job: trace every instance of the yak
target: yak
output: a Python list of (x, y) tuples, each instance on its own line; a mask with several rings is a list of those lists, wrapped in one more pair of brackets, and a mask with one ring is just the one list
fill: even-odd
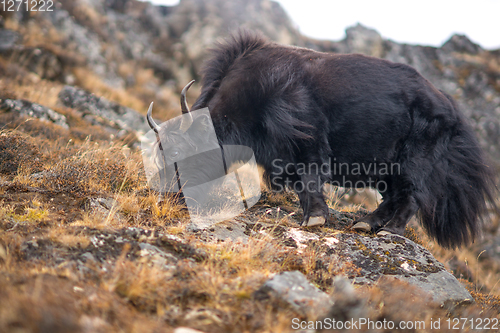
[[(360, 187), (368, 185), (380, 190), (383, 200), (376, 210), (357, 221), (352, 228), (359, 231), (374, 232), (378, 235), (395, 234), (403, 235), (407, 223), (416, 214), (427, 233), (443, 247), (454, 248), (471, 242), (480, 232), (482, 218), (488, 209), (487, 201), (493, 203), (497, 192), (494, 173), (488, 163), (471, 126), (452, 98), (436, 88), (411, 66), (364, 55), (325, 53), (299, 47), (281, 45), (255, 33), (241, 31), (215, 46), (204, 65), (201, 92), (191, 109), (207, 108), (220, 145), (242, 145), (252, 148), (257, 162), (263, 167), (265, 179), (273, 190), (295, 189), (303, 212), (303, 226), (323, 225), (328, 217), (329, 210), (324, 198), (323, 185), (328, 183)], [(190, 117), (169, 124), (169, 133), (203, 133), (208, 123), (206, 117)], [(166, 129), (153, 121), (150, 108), (146, 119), (159, 138)], [(185, 94), (192, 82), (181, 92), (182, 113), (189, 115)], [(178, 154), (184, 144), (179, 143), (173, 151)], [(176, 142), (172, 137), (160, 143)]]

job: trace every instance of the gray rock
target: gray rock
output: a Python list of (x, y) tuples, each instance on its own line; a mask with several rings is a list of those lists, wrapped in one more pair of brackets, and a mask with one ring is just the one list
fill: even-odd
[(8, 29), (0, 29), (0, 53), (14, 50), (18, 43), (21, 39), (20, 34), (16, 32)]
[(93, 124), (102, 126), (119, 137), (123, 136), (127, 133), (132, 131), (144, 133), (148, 131), (149, 127), (146, 122), (145, 116), (132, 109), (110, 101), (102, 97), (99, 97), (82, 89), (71, 86), (65, 86), (58, 95), (59, 100), (64, 106), (72, 108), (83, 113), (83, 119)]
[(22, 116), (31, 117), (37, 118), (43, 121), (51, 122), (64, 128), (68, 129), (69, 127), (66, 121), (66, 117), (63, 115), (47, 107), (34, 103), (24, 100), (2, 99), (0, 102), (0, 110), (11, 112), (15, 112)]
[(91, 208), (94, 208), (101, 207), (106, 210), (116, 209), (121, 206), (120, 205), (115, 199), (111, 198), (90, 198), (89, 200), (89, 204)]
[(466, 305), (474, 303), (474, 299), (466, 289), (458, 281), (454, 276), (445, 270), (444, 270), (430, 274), (424, 278), (416, 276), (401, 276), (395, 275), (393, 278), (408, 282), (420, 288), (427, 293), (431, 295), (433, 301), (446, 307), (449, 308), (459, 305)]
[(352, 280), (357, 284), (374, 284), (381, 276), (388, 276), (405, 281), (422, 289), (430, 295), (433, 301), (442, 305), (465, 304), (473, 302), (473, 298), (465, 288), (453, 275), (446, 271), (443, 265), (434, 258), (430, 252), (421, 246), (401, 236), (392, 235), (376, 238), (366, 237), (356, 234), (341, 233), (334, 236), (339, 242), (330, 242), (328, 246), (333, 250), (334, 257), (338, 260), (348, 261), (360, 269), (359, 274)]
[(40, 15), (45, 17), (58, 31), (62, 38), (62, 43), (68, 50), (80, 55), (85, 58), (87, 66), (95, 73), (103, 77), (104, 81), (108, 83), (112, 86), (120, 86), (122, 82), (116, 72), (112, 70), (113, 65), (108, 63), (106, 59), (106, 51), (103, 45), (105, 41), (101, 41), (99, 35), (90, 27), (86, 27), (79, 24), (76, 21), (68, 12), (60, 8), (56, 8), (53, 12), (40, 12)]
[(80, 256), (86, 260), (84, 261), (96, 261), (94, 255), (92, 253), (88, 252), (85, 253)]
[(146, 243), (140, 242), (139, 245), (140, 249), (139, 254), (141, 257), (145, 257), (150, 259), (153, 264), (156, 265), (165, 270), (175, 269), (175, 264), (178, 260), (175, 256), (169, 253), (163, 251), (157, 247), (153, 245)]
[(311, 284), (303, 274), (297, 271), (286, 272), (276, 275), (265, 283), (260, 289), (256, 291), (255, 295), (257, 299), (264, 299), (268, 297), (274, 297), (286, 303), (296, 311), (304, 315), (311, 315), (320, 317), (326, 313), (333, 304), (333, 302), (327, 294)]
[(205, 238), (220, 241), (230, 240), (235, 241), (239, 240), (246, 244), (249, 238), (249, 232), (247, 232), (247, 227), (246, 223), (235, 221), (226, 221), (221, 223), (213, 224), (209, 224), (205, 225), (193, 222), (191, 222), (186, 228), (187, 231), (199, 234), (203, 234)]
[(349, 51), (349, 53), (359, 53), (366, 54), (377, 57), (381, 57), (383, 54), (383, 40), (380, 34), (376, 31), (372, 29), (367, 28), (358, 23), (356, 26), (346, 29), (346, 37), (344, 41), (346, 47)]
[(454, 34), (448, 41), (443, 44), (442, 49), (447, 52), (456, 52), (472, 54), (477, 54), (482, 51), (482, 47), (477, 44), (472, 42), (467, 36), (464, 35)]
[(356, 292), (352, 285), (352, 282), (347, 278), (343, 276), (337, 276), (334, 280), (333, 286), (335, 287), (331, 298), (335, 301), (325, 317), (326, 318), (333, 318), (334, 320), (345, 322), (353, 319), (368, 318), (368, 308), (365, 301)]
[(115, 199), (111, 198), (101, 198), (89, 198), (86, 203), (85, 209), (90, 212), (97, 215), (105, 221), (110, 218), (114, 218), (118, 220), (123, 220), (123, 216), (119, 212), (120, 204)]
[(54, 179), (58, 177), (58, 174), (48, 171), (43, 171), (35, 173), (34, 173), (30, 175), (30, 179), (34, 180), (49, 179)]

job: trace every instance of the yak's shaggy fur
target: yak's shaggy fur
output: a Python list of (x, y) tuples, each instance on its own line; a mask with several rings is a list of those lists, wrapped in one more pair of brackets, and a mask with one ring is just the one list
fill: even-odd
[[(239, 33), (213, 50), (211, 56), (205, 64), (201, 94), (192, 109), (208, 107), (221, 144), (247, 145), (253, 149), (258, 163), (262, 165), (273, 188), (295, 187), (299, 183), (308, 185), (304, 190), (297, 190), (304, 213), (305, 224), (311, 217), (328, 217), (328, 208), (323, 198), (322, 187), (325, 182), (370, 182), (374, 185), (384, 182), (388, 189), (382, 193), (384, 200), (376, 210), (360, 221), (374, 231), (384, 231), (402, 234), (409, 219), (418, 212), (423, 227), (444, 247), (456, 247), (472, 241), (479, 234), (481, 217), (486, 211), (486, 200), (493, 201), (496, 194), (492, 170), (487, 164), (472, 129), (451, 98), (437, 89), (411, 66), (356, 54), (330, 54), (297, 47), (283, 46), (251, 33)], [(334, 161), (338, 165), (398, 164), (398, 173), (383, 173), (373, 169), (361, 174), (342, 174), (318, 171), (298, 172), (298, 164), (323, 165)]]

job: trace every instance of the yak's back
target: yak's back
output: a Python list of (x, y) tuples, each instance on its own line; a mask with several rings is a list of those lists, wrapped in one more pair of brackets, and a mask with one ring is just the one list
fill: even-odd
[(202, 91), (197, 103), (196, 107), (203, 107), (206, 102), (213, 96), (219, 87), (222, 81), (230, 71), (232, 67), (238, 59), (242, 58), (254, 51), (261, 49), (271, 44), (271, 42), (259, 33), (242, 30), (235, 34), (225, 41), (218, 43), (215, 47), (211, 49), (209, 59), (204, 64), (202, 71)]

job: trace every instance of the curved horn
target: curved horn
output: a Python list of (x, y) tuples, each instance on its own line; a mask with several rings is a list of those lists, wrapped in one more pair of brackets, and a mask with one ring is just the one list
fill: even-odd
[(187, 104), (186, 99), (186, 93), (187, 91), (195, 81), (196, 80), (193, 80), (187, 84), (183, 89), (181, 92), (181, 109), (183, 114), (190, 112), (190, 110)]
[(190, 110), (187, 104), (186, 97), (186, 93), (187, 91), (195, 81), (196, 80), (193, 80), (187, 84), (183, 89), (181, 92), (181, 100), (180, 98), (182, 114), (185, 115), (187, 114), (189, 116), (183, 116), (180, 127), (181, 132), (186, 132), (188, 128), (192, 125), (193, 121), (192, 115), (190, 114)]
[(147, 114), (147, 120), (149, 125), (154, 131), (154, 132), (158, 134), (160, 130), (160, 126), (156, 124), (157, 123), (153, 120), (152, 116), (153, 102), (151, 102)]

